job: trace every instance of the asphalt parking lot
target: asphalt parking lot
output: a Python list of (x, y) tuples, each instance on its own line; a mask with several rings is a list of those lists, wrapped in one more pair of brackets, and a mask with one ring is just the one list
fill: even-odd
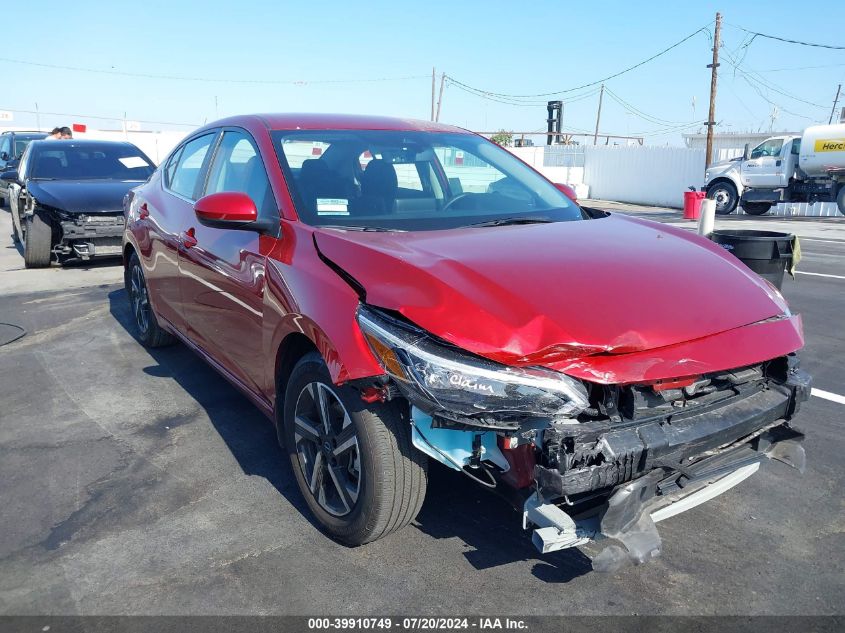
[[(841, 614), (845, 609), (845, 472), (843, 468), (845, 404), (817, 396), (806, 403), (799, 422), (807, 434), (808, 470), (802, 475), (778, 462), (767, 463), (756, 475), (719, 498), (660, 525), (665, 550), (657, 562), (607, 575), (592, 572), (589, 556), (577, 549), (539, 556), (521, 528), (519, 514), (460, 475), (432, 465), (428, 498), (415, 524), (385, 540), (350, 550), (326, 538), (311, 524), (269, 422), (232, 387), (183, 346), (147, 351), (132, 337), (128, 305), (117, 261), (28, 272), (11, 241), (7, 211), (0, 211), (0, 321), (24, 326), (28, 334), (0, 351), (0, 614), (399, 614)], [(783, 291), (794, 310), (803, 314), (807, 344), (802, 363), (814, 376), (816, 389), (845, 395), (845, 219), (732, 218), (721, 221), (756, 228), (785, 226), (802, 236), (803, 257), (796, 280), (786, 279)], [(677, 222), (677, 212), (603, 205), (664, 221)]]

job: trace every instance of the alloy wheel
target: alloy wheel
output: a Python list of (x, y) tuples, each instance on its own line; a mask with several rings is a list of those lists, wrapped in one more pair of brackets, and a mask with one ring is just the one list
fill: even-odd
[(130, 280), (130, 297), (133, 310), (137, 325), (142, 334), (148, 332), (150, 321), (150, 305), (146, 286), (140, 265), (136, 265), (132, 268)]
[(296, 402), (294, 428), (294, 442), (300, 468), (310, 492), (321, 508), (333, 516), (342, 517), (353, 511), (361, 489), (361, 470), (359, 444), (356, 429), (346, 409), (335, 392), (326, 384), (319, 382), (311, 382), (302, 389)]

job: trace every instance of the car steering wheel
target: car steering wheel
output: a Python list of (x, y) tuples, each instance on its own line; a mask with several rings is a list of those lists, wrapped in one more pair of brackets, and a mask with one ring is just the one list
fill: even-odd
[(445, 204), (441, 210), (444, 212), (448, 210), (454, 205), (458, 202), (463, 199), (467, 199), (470, 195), (467, 191), (467, 193), (463, 193), (459, 194), (451, 199)]

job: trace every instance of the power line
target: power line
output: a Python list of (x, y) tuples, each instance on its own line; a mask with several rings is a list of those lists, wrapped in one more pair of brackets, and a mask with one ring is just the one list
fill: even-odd
[[(446, 80), (448, 84), (453, 85), (459, 89), (474, 96), (494, 102), (520, 107), (545, 107), (548, 102), (541, 100), (530, 100), (518, 98), (500, 97), (468, 86), (456, 81), (447, 75)], [(570, 104), (590, 97), (599, 93), (599, 89), (595, 89), (564, 100), (564, 104)]]
[(611, 79), (618, 77), (644, 65), (658, 58), (676, 48), (692, 38), (702, 32), (706, 32), (711, 23), (708, 24), (675, 43), (652, 56), (640, 62), (613, 74), (603, 78), (580, 86), (549, 92), (525, 95), (498, 93), (475, 88), (459, 81), (452, 77), (448, 77), (450, 81), (455, 84), (474, 91), (495, 97), (516, 99), (523, 98), (533, 98), (554, 96), (587, 88), (599, 85)]
[(10, 58), (0, 57), (0, 62), (24, 65), (51, 69), (102, 74), (138, 78), (197, 82), (265, 85), (290, 85), (303, 86), (313, 84), (347, 84), (398, 81), (427, 78), (427, 75), (354, 79), (297, 80), (261, 80), (222, 78), (193, 77), (127, 72), (115, 70), (42, 63)]
[[(127, 119), (119, 117), (110, 117), (81, 114), (48, 112), (37, 110), (25, 110), (6, 108), (0, 108), (0, 109), (18, 113), (69, 117), (111, 121), (123, 121)], [(146, 120), (130, 119), (139, 123), (168, 125), (181, 126), (186, 126), (196, 128), (202, 125), (198, 123), (190, 123), (162, 121)]]
[(620, 97), (608, 88), (605, 88), (605, 92), (625, 109), (635, 115), (649, 122), (662, 125), (691, 125), (691, 122), (685, 124), (678, 121), (670, 121), (645, 113)]
[(797, 45), (835, 50), (845, 50), (845, 46), (838, 46), (800, 41), (762, 33), (749, 30), (737, 25), (730, 25), (753, 36), (746, 46), (747, 47), (753, 42), (756, 37), (761, 37)]
[(727, 62), (744, 76), (746, 76), (762, 86), (784, 96), (799, 102), (822, 109), (827, 110), (827, 106), (806, 100), (789, 93), (777, 87), (776, 85), (754, 76), (751, 71), (745, 70), (737, 63), (735, 63), (730, 55), (726, 53)]
[(769, 69), (758, 70), (752, 71), (758, 73), (767, 73), (791, 71), (804, 70), (822, 69), (838, 67), (845, 67), (845, 63), (840, 64), (833, 64), (809, 66), (797, 67), (793, 67)]

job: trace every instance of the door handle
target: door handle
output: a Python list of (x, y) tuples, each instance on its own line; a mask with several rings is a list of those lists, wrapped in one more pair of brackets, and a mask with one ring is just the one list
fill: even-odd
[(181, 233), (179, 238), (182, 245), (186, 248), (190, 248), (197, 245), (198, 242), (195, 236), (195, 229), (192, 227)]
[(139, 219), (145, 219), (149, 217), (149, 211), (146, 203), (142, 203), (139, 207), (139, 213), (138, 215)]

